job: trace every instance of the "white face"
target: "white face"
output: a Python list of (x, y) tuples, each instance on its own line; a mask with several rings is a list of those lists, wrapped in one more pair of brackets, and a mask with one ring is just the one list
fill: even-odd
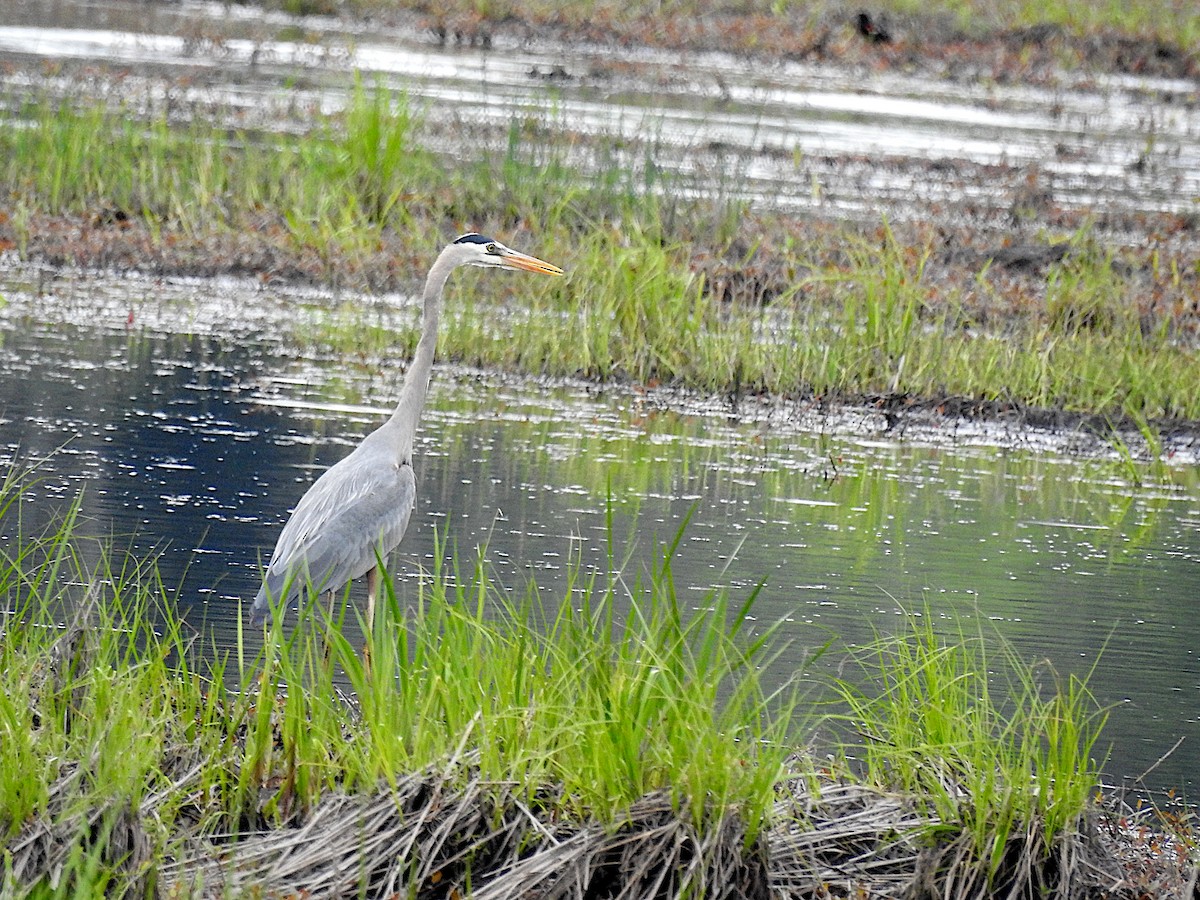
[(462, 248), (462, 264), (490, 268), (503, 268), (516, 269), (550, 275), (563, 275), (563, 270), (557, 266), (514, 250), (497, 241), (472, 234), (457, 240), (453, 246)]
[(501, 243), (494, 241), (490, 241), (485, 244), (473, 244), (467, 245), (477, 250), (477, 255), (467, 264), (482, 267), (506, 267), (505, 258), (514, 252)]

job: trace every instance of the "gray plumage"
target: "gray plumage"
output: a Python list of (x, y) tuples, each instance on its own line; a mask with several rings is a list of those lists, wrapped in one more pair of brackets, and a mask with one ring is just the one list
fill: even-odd
[(381, 561), (385, 567), (389, 555), (403, 537), (415, 503), (416, 485), (412, 464), (413, 440), (427, 392), (434, 357), (442, 291), (451, 271), (460, 266), (505, 267), (561, 276), (561, 268), (515, 251), (479, 234), (466, 234), (444, 248), (428, 273), (423, 298), (423, 330), (407, 374), (394, 413), (350, 454), (326, 471), (304, 494), (281, 533), (250, 611), (251, 623), (265, 622), (272, 608), (283, 609), (303, 592), (334, 594), (353, 580), (368, 574), (367, 624), (372, 624)]
[(404, 535), (415, 502), (416, 486), (411, 461), (398, 461), (381, 428), (370, 435), (348, 456), (325, 472), (301, 499), (280, 536), (260, 588), (251, 607), (251, 622), (256, 623), (265, 620), (272, 599), (277, 606), (288, 604), (311, 585), (313, 594), (336, 590), (368, 573), (380, 559), (385, 560)]

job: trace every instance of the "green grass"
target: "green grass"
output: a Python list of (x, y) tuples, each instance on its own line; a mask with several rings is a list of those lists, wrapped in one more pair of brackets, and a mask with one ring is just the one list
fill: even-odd
[(857, 735), (844, 752), (858, 760), (854, 765), (868, 782), (922, 798), (941, 820), (934, 830), (949, 836), (949, 846), (968, 844), (972, 858), (985, 862), (979, 874), (993, 890), (1031, 882), (1061, 848), (1064, 837), (1080, 832), (1090, 796), (1098, 787), (1100, 761), (1093, 756), (1105, 718), (1080, 678), (1061, 678), (1047, 665), (1032, 669), (1002, 642), (998, 654), (989, 649), (996, 641), (963, 634), (949, 642), (935, 632), (929, 613), (909, 617), (901, 634), (882, 637), (858, 654), (862, 678), (838, 681), (840, 699), (848, 708), (844, 724)]
[[(325, 625), (313, 611), (287, 632), (276, 624), (260, 653), (218, 654), (182, 621), (150, 564), (114, 566), (116, 555), (79, 546), (71, 509), (59, 528), (20, 541), (18, 554), (0, 561), (7, 608), (0, 664), (0, 833), (10, 848), (3, 891), (40, 884), (44, 896), (77, 896), (92, 890), (144, 889), (164, 862), (185, 851), (183, 842), (296, 821), (332, 791), (368, 794), (414, 772), (438, 772), (448, 787), (482, 786), (483, 795), (514, 793), (532, 809), (549, 809), (556, 821), (619, 827), (632, 804), (649, 794), (668, 793), (679, 817), (703, 832), (736, 815), (750, 846), (764, 825), (794, 743), (794, 701), (763, 696), (758, 679), (773, 632), (742, 634), (750, 602), (732, 607), (721, 594), (707, 597), (701, 610), (685, 615), (675, 593), (669, 546), (651, 573), (585, 577), (578, 569), (561, 602), (546, 608), (534, 592), (514, 606), (490, 583), (482, 558), (472, 571), (452, 571), (443, 563), (431, 574), (415, 608), (407, 609), (389, 592), (371, 638), (373, 672), (368, 676), (359, 657), (353, 613), (332, 632), (330, 662), (323, 660)], [(7, 527), (20, 516), (20, 479), (11, 477), (0, 491)], [(340, 671), (358, 698), (348, 704), (332, 679)], [(48, 872), (63, 867), (52, 885)]]
[[(767, 697), (759, 680), (782, 636), (774, 627), (748, 634), (754, 594), (738, 605), (712, 593), (694, 610), (681, 610), (672, 563), (678, 536), (645, 574), (621, 572), (613, 548), (605, 575), (584, 575), (576, 559), (562, 597), (547, 606), (534, 590), (514, 604), (491, 581), (483, 558), (465, 571), (441, 559), (410, 609), (388, 590), (373, 634), (362, 638), (355, 613), (342, 613), (331, 631), (316, 610), (268, 632), (261, 652), (250, 652), (248, 635), (230, 655), (216, 652), (180, 615), (152, 565), (90, 546), (73, 536), (77, 504), (43, 534), (23, 536), (0, 562), (5, 609), (0, 658), (0, 831), (7, 847), (0, 891), (45, 897), (147, 892), (180, 875), (179, 864), (200, 845), (227, 846), (228, 836), (301, 825), (329, 796), (408, 792), (417, 774), (487, 810), (513, 804), (552, 823), (619, 832), (644, 797), (668, 796), (676, 819), (703, 836), (739, 822), (742, 852), (753, 854), (764, 829), (804, 827), (802, 822), (779, 821), (778, 792), (787, 778), (811, 773), (799, 735), (813, 730), (815, 712), (803, 712), (793, 685)], [(1094, 750), (1103, 721), (1082, 681), (1027, 666), (1005, 647), (995, 656), (981, 636), (941, 639), (927, 617), (861, 653), (862, 677), (836, 683), (848, 713), (839, 717), (863, 739), (844, 756), (839, 775), (910, 795), (937, 816), (923, 835), (945, 860), (944, 875), (992, 886), (1036, 881), (1055, 868), (1048, 862), (1083, 825), (1097, 782)], [(5, 534), (20, 529), (23, 475), (10, 475), (0, 489)], [(362, 639), (370, 642), (373, 671), (368, 676), (358, 652)]]
[[(681, 609), (672, 562), (679, 535), (644, 573), (623, 572), (612, 547), (605, 574), (586, 575), (576, 559), (561, 597), (546, 605), (535, 588), (515, 604), (491, 581), (484, 556), (465, 570), (442, 555), (408, 609), (388, 588), (372, 635), (363, 637), (356, 613), (343, 611), (331, 630), (317, 609), (270, 629), (259, 652), (246, 634), (230, 654), (218, 652), (184, 621), (151, 562), (137, 562), (74, 537), (76, 503), (47, 531), (12, 541), (0, 564), (5, 610), (0, 658), (0, 828), (7, 848), (0, 891), (48, 897), (150, 891), (203, 841), (226, 847), (227, 836), (300, 825), (330, 795), (410, 791), (412, 776), (424, 774), (489, 810), (513, 803), (551, 823), (618, 832), (643, 798), (667, 795), (676, 818), (702, 836), (739, 822), (743, 852), (753, 854), (764, 829), (803, 824), (777, 821), (776, 798), (786, 778), (806, 774), (800, 734), (812, 731), (816, 713), (803, 711), (793, 684), (768, 697), (760, 679), (782, 637), (775, 627), (748, 633), (754, 594), (736, 605), (714, 592), (692, 610)], [(850, 725), (864, 738), (841, 774), (912, 795), (939, 817), (925, 837), (953, 858), (954, 870), (993, 884), (1041, 872), (1047, 857), (1085, 817), (1097, 779), (1093, 751), (1102, 722), (1082, 682), (1028, 667), (1007, 649), (990, 656), (981, 637), (941, 641), (927, 618), (862, 653), (863, 679), (837, 682)], [(21, 531), (24, 474), (10, 474), (0, 489), (0, 524), (9, 535)], [(369, 641), (373, 669), (369, 676), (358, 652)]]
[[(566, 595), (575, 599), (548, 613), (534, 595), (514, 606), (490, 585), (482, 559), (470, 572), (448, 571), (444, 562), (430, 574), (429, 587), (412, 610), (404, 610), (390, 593), (373, 639), (369, 675), (345, 632), (355, 633), (352, 612), (346, 630), (333, 632), (332, 667), (321, 665), (316, 629), (298, 628), (285, 640), (277, 629), (271, 636), (261, 680), (273, 692), (283, 684), (305, 683), (305, 691), (289, 690), (281, 701), (281, 724), (261, 722), (248, 738), (247, 763), (262, 773), (283, 764), (285, 783), (297, 785), (291, 802), (310, 806), (326, 787), (368, 788), (399, 773), (423, 770), (468, 755), (473, 765), (461, 775), (499, 784), (515, 782), (527, 799), (550, 787), (558, 792), (559, 814), (574, 820), (616, 824), (627, 807), (647, 793), (670, 791), (683, 814), (700, 826), (736, 806), (754, 838), (762, 826), (789, 749), (790, 705), (772, 715), (756, 679), (772, 629), (752, 638), (739, 633), (747, 608), (731, 608), (722, 596), (711, 596), (703, 610), (683, 618), (674, 590), (669, 550), (647, 583), (633, 581), (631, 612), (623, 622), (616, 616), (618, 580), (581, 577), (576, 563)], [(334, 669), (342, 669), (359, 699), (353, 742), (343, 742), (348, 717), (329, 680)], [(284, 735), (282, 748), (273, 736), (278, 727)]]
[[(488, 342), (446, 340), (444, 353), (480, 364), (676, 384), (709, 392), (741, 391), (848, 398), (879, 394), (899, 394), (922, 398), (963, 397), (1148, 421), (1167, 418), (1200, 419), (1200, 367), (1195, 349), (1172, 338), (1165, 324), (1153, 331), (1143, 332), (1128, 302), (1129, 284), (1117, 282), (1110, 260), (1069, 260), (1048, 273), (1049, 308), (1043, 313), (1005, 323), (1003, 330), (964, 327), (958, 310), (941, 299), (924, 274), (929, 248), (900, 243), (885, 226), (881, 247), (851, 241), (848, 259), (799, 281), (796, 294), (768, 309), (720, 308), (705, 294), (703, 280), (688, 272), (683, 248), (646, 243), (630, 248), (599, 235), (586, 240), (566, 263), (572, 274), (566, 285), (532, 285), (530, 303), (538, 314), (509, 331), (493, 331)], [(465, 307), (464, 322), (483, 322), (482, 300)], [(482, 295), (492, 287), (480, 282), (476, 291)]]
[[(994, 291), (984, 269), (974, 282), (949, 282), (926, 274), (936, 237), (916, 231), (833, 229), (814, 242), (793, 240), (786, 220), (751, 217), (743, 204), (727, 199), (681, 201), (661, 175), (639, 175), (614, 164), (587, 175), (565, 164), (567, 136), (551, 118), (514, 120), (504, 152), (476, 160), (449, 162), (419, 145), (421, 114), (399, 95), (358, 85), (344, 114), (316, 121), (309, 134), (233, 133), (200, 123), (172, 128), (160, 117), (146, 121), (93, 106), (26, 104), (19, 115), (28, 126), (0, 130), (0, 180), (13, 210), (6, 224), (18, 249), (34, 241), (31, 212), (89, 217), (124, 209), (162, 247), (221, 234), (247, 236), (301, 260), (318, 259), (323, 276), (335, 281), (374, 259), (374, 277), (411, 288), (443, 239), (468, 227), (494, 233), (569, 270), (566, 280), (504, 279), (461, 274), (451, 283), (440, 351), (443, 357), (522, 371), (677, 385), (706, 392), (758, 392), (852, 400), (880, 394), (976, 400), (1063, 409), (1144, 423), (1167, 419), (1200, 420), (1200, 372), (1195, 345), (1171, 317), (1200, 274), (1154, 253), (1150, 270), (1139, 273), (1102, 247), (1086, 227), (1073, 237), (1072, 253), (1020, 296), (1001, 298), (1012, 310), (1002, 321), (980, 319)], [(403, 353), (415, 339), (338, 312), (299, 338), (354, 352)], [(717, 285), (723, 272), (761, 274), (779, 287), (770, 306), (721, 299)]]
[(192, 233), (213, 227), (239, 227), (251, 212), (266, 209), (281, 215), (296, 242), (359, 244), (403, 212), (398, 202), (417, 187), (434, 167), (433, 156), (412, 144), (413, 115), (403, 98), (358, 85), (344, 120), (324, 119), (302, 140), (266, 133), (233, 133), (203, 122), (171, 127), (163, 114), (144, 120), (125, 110), (110, 111), (102, 105), (47, 104), (35, 101), (22, 104), (12, 116), (30, 127), (7, 129), (0, 175), (15, 202), (50, 213), (95, 214), (102, 208), (117, 209), (166, 229)]

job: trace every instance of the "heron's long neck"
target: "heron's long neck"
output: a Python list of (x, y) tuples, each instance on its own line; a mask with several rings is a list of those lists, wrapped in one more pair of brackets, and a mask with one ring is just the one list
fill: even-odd
[(396, 409), (384, 427), (393, 432), (400, 461), (411, 462), (415, 430), (425, 402), (435, 354), (443, 288), (454, 265), (444, 251), (432, 266), (427, 277), (423, 297), (423, 326), (414, 356), (406, 374)]

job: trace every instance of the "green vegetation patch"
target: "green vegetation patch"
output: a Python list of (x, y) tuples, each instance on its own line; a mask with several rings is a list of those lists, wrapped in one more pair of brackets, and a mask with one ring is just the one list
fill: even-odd
[[(22, 542), (0, 570), (7, 608), (0, 654), (0, 829), (6, 849), (3, 891), (59, 896), (147, 891), (157, 887), (205, 893), (203, 886), (245, 884), (295, 877), (283, 864), (295, 829), (313, 823), (336, 797), (383, 798), (385, 806), (418, 808), (460, 804), (465, 834), (416, 831), (408, 857), (391, 845), (331, 883), (311, 882), (307, 889), (354, 890), (434, 864), (448, 883), (512, 861), (565, 828), (603, 839), (644, 815), (717, 853), (753, 856), (792, 748), (793, 702), (763, 697), (757, 677), (771, 634), (743, 635), (746, 608), (731, 608), (720, 595), (685, 619), (674, 593), (669, 548), (647, 580), (577, 578), (556, 610), (547, 613), (535, 596), (514, 607), (488, 582), (482, 563), (471, 573), (435, 569), (414, 607), (404, 609), (390, 593), (369, 642), (372, 668), (363, 667), (351, 612), (332, 624), (310, 609), (288, 635), (278, 623), (252, 660), (244, 644), (231, 658), (214, 650), (180, 616), (149, 565), (112, 565), (113, 554), (89, 552), (73, 537), (74, 509), (59, 528)], [(242, 859), (224, 849), (229, 836), (275, 830), (278, 843)], [(12, 525), (20, 519), (19, 485), (11, 478), (0, 493)], [(338, 828), (316, 836), (313, 849), (344, 837)], [(373, 846), (360, 826), (352, 853)], [(683, 872), (667, 879), (678, 887), (697, 880)], [(618, 619), (615, 608), (632, 600), (631, 615)]]
[[(792, 686), (767, 697), (758, 678), (780, 636), (775, 628), (750, 634), (752, 597), (738, 607), (716, 592), (693, 611), (680, 609), (668, 545), (643, 578), (626, 572), (610, 558), (604, 574), (575, 574), (555, 606), (542, 605), (534, 588), (523, 603), (506, 602), (481, 563), (467, 572), (440, 563), (410, 606), (389, 591), (372, 635), (362, 635), (359, 616), (345, 605), (331, 623), (321, 609), (306, 609), (288, 631), (276, 623), (255, 652), (247, 634), (230, 655), (219, 653), (181, 617), (152, 567), (88, 545), (73, 535), (76, 507), (41, 535), (21, 535), (21, 479), (11, 475), (0, 489), (0, 524), (11, 548), (0, 562), (5, 603), (0, 653), (0, 826), (5, 896), (324, 894), (387, 894), (400, 889), (501, 897), (529, 891), (566, 898), (606, 884), (640, 897), (745, 896), (772, 884), (810, 893), (835, 878), (846, 889), (896, 895), (919, 875), (933, 884), (1017, 885), (1114, 884), (1124, 876), (1114, 855), (1081, 867), (1075, 851), (1105, 849), (1097, 824), (1107, 821), (1127, 854), (1129, 838), (1090, 797), (1097, 776), (1091, 754), (1102, 722), (1081, 682), (1043, 683), (1012, 656), (1000, 670), (969, 641), (941, 643), (926, 625), (876, 648), (864, 687), (841, 684), (850, 720), (868, 742), (860, 766), (842, 761), (836, 775), (815, 769), (799, 734), (815, 727)], [(1154, 876), (1185, 878), (1189, 868), (1162, 863)], [(359, 657), (363, 641), (370, 647), (370, 672)]]
[(861, 759), (868, 782), (918, 795), (935, 814), (948, 840), (936, 853), (959, 886), (960, 896), (1030, 892), (1045, 896), (1070, 896), (1076, 865), (1069, 857), (1078, 849), (1072, 839), (1095, 824), (1080, 816), (1099, 780), (1099, 761), (1093, 756), (1105, 718), (1081, 681), (1073, 676), (1062, 680), (1051, 668), (1030, 669), (1009, 646), (992, 655), (981, 634), (948, 642), (936, 633), (927, 613), (910, 617), (902, 634), (881, 638), (858, 656), (867, 689), (851, 681), (839, 681), (839, 695), (849, 710), (844, 721), (860, 737), (845, 752)]
[[(751, 213), (746, 204), (729, 198), (684, 199), (654, 166), (599, 165), (592, 175), (567, 164), (571, 134), (549, 118), (514, 120), (503, 152), (473, 160), (451, 161), (420, 145), (421, 115), (404, 96), (358, 85), (344, 113), (318, 119), (305, 135), (234, 131), (198, 122), (172, 127), (163, 114), (140, 120), (125, 110), (26, 103), (15, 115), (21, 126), (0, 130), (0, 180), (11, 211), (0, 217), (0, 236), (22, 253), (69, 259), (95, 254), (95, 241), (112, 241), (101, 257), (119, 265), (115, 247), (126, 247), (131, 267), (292, 275), (377, 288), (414, 288), (442, 242), (467, 228), (487, 232), (566, 267), (569, 277), (552, 283), (458, 275), (450, 285), (442, 357), (522, 371), (661, 384), (735, 396), (751, 391), (836, 400), (967, 400), (981, 408), (1049, 408), (1144, 425), (1162, 420), (1200, 420), (1200, 372), (1194, 292), (1200, 288), (1200, 261), (1155, 244), (1138, 253), (1105, 249), (1084, 221), (1069, 241), (1048, 237), (1036, 246), (1049, 261), (1018, 278), (981, 253), (966, 265), (949, 263), (936, 235), (920, 226), (832, 226)], [(354, 352), (411, 346), (412, 334), (393, 334), (340, 312), (299, 338)]]

